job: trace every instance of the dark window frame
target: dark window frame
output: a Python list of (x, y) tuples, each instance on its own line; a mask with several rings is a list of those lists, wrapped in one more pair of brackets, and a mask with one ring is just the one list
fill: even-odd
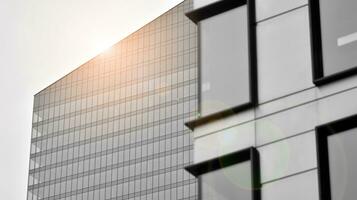
[(326, 76), (324, 76), (323, 62), (322, 41), (321, 19), (320, 10), (320, 5), (319, 0), (309, 0), (309, 7), (310, 29), (311, 43), (312, 65), (313, 83), (318, 86), (330, 83), (357, 74), (357, 65), (349, 69)]
[(198, 187), (199, 187), (198, 191), (199, 199), (202, 199), (202, 182), (201, 175), (217, 170), (218, 170), (247, 161), (251, 161), (252, 195), (252, 200), (261, 200), (261, 181), (260, 168), (259, 153), (256, 148), (252, 147), (235, 152), (216, 158), (210, 159), (210, 160), (195, 164), (185, 167), (186, 172), (187, 171), (197, 178), (198, 178)]
[(198, 98), (198, 112), (201, 113), (201, 74), (201, 65), (200, 58), (201, 60), (200, 41), (201, 40), (200, 33), (200, 21), (214, 16), (235, 8), (245, 5), (247, 5), (248, 35), (248, 43), (249, 79), (249, 101), (246, 103), (224, 110), (205, 116), (202, 116), (197, 119), (187, 122), (186, 125), (188, 127), (192, 130), (196, 127), (219, 119), (224, 118), (242, 111), (255, 107), (258, 103), (257, 73), (257, 66), (256, 23), (255, 4), (255, 0), (221, 0), (186, 13), (186, 16), (190, 18), (194, 22), (198, 25), (198, 75), (199, 73), (198, 82), (198, 91), (199, 89)]
[(331, 188), (329, 162), (328, 138), (328, 137), (357, 127), (357, 115), (355, 115), (324, 124), (319, 126), (315, 128), (316, 132), (317, 157), (318, 178), (319, 182), (319, 191), (320, 199), (331, 200)]

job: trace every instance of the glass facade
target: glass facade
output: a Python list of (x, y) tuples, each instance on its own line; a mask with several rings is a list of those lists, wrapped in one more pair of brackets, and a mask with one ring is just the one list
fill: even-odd
[(357, 137), (357, 129), (356, 128), (349, 130), (345, 131), (338, 134), (332, 135), (327, 138), (329, 159), (329, 167), (331, 194), (332, 200), (344, 199), (345, 200), (354, 199), (357, 194), (356, 188), (355, 188), (357, 181), (357, 175), (356, 170), (357, 164), (356, 155), (357, 149), (356, 145)]
[(318, 175), (320, 194), (320, 199), (336, 200), (339, 199), (347, 200), (354, 199), (357, 194), (355, 187), (357, 175), (356, 170), (357, 165), (356, 158), (356, 150), (357, 150), (355, 142), (357, 138), (357, 115), (353, 115), (321, 125), (316, 128), (317, 160), (317, 167), (319, 171)]
[(357, 6), (357, 2), (348, 0), (310, 0), (309, 4), (311, 29), (313, 68), (313, 73), (314, 83), (319, 86), (325, 84), (348, 77), (352, 76), (357, 74), (357, 60), (356, 56), (357, 50), (357, 21), (355, 20), (357, 16), (355, 11)]
[(257, 200), (261, 200), (261, 188), (260, 163), (259, 153), (257, 149), (253, 147), (248, 148), (207, 160), (188, 166), (185, 169), (199, 179), (200, 199), (205, 200), (250, 200), (248, 199)]
[(357, 60), (356, 56), (357, 52), (357, 21), (355, 20), (357, 16), (355, 10), (357, 6), (357, 1), (341, 0), (320, 0), (321, 26), (321, 30), (323, 62), (323, 71), (325, 76), (333, 75), (333, 74), (348, 70), (357, 66)]
[(251, 165), (250, 161), (246, 161), (241, 163), (224, 168), (205, 174), (201, 175), (202, 186), (202, 200), (234, 200), (241, 199), (248, 200), (252, 199), (251, 178)]
[(250, 99), (249, 65), (248, 36), (248, 23), (247, 4), (224, 12), (206, 19), (200, 21), (200, 41), (201, 85), (201, 111), (202, 116), (207, 116), (222, 111), (233, 108), (237, 106), (249, 103)]
[(196, 179), (182, 168), (192, 162), (192, 143), (191, 132), (184, 126), (184, 122), (194, 119), (197, 113), (197, 27), (183, 14), (192, 8), (192, 0), (187, 0), (140, 29), (115, 45), (109, 50), (99, 55), (50, 86), (35, 95), (28, 189), (28, 200), (46, 199), (85, 200), (90, 199), (181, 200), (197, 199)]
[(209, 122), (227, 117), (236, 113), (256, 107), (258, 102), (257, 77), (256, 25), (255, 8), (255, 0), (238, 0), (234, 1), (222, 0), (207, 5), (203, 7), (192, 10), (186, 14), (192, 21), (198, 24), (199, 30), (199, 48), (199, 89), (200, 93), (199, 98), (199, 118), (189, 122), (187, 124), (191, 129)]

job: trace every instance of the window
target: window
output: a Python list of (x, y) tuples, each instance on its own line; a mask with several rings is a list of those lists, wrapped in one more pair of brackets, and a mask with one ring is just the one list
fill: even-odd
[(315, 84), (319, 85), (343, 78), (357, 73), (357, 19), (356, 21), (357, 15), (355, 11), (357, 7), (357, 1), (345, 0), (310, 0), (311, 31), (312, 35), (313, 68)]
[(215, 119), (239, 112), (255, 105), (257, 101), (256, 78), (256, 47), (255, 24), (255, 11), (254, 0), (239, 0), (235, 1), (225, 0), (221, 0), (190, 12), (186, 14), (191, 20), (198, 24), (199, 30), (199, 48), (200, 78), (200, 95), (199, 99), (200, 105), (199, 111), (201, 115), (200, 119), (196, 121), (191, 125), (196, 125), (202, 123), (211, 119)]
[(244, 150), (240, 151), (201, 163), (186, 167), (186, 170), (195, 176), (199, 178), (200, 196), (202, 200), (234, 200), (239, 199), (250, 200), (260, 200), (260, 191), (261, 185), (260, 180), (259, 157), (257, 150), (254, 148), (249, 148)]
[(318, 160), (320, 195), (320, 199), (329, 200), (346, 200), (355, 199), (357, 192), (355, 189), (357, 182), (357, 149), (356, 145), (357, 137), (357, 115), (316, 127), (316, 131)]

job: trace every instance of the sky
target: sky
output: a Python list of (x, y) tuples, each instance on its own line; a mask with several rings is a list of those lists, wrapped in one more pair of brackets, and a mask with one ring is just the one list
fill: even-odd
[(0, 199), (13, 200), (26, 200), (29, 159), (33, 97), (35, 94), (111, 46), (182, 1), (181, 0), (43, 0), (0, 0)]

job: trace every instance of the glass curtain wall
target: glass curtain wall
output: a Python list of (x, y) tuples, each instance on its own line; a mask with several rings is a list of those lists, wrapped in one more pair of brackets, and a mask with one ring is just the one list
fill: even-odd
[(116, 44), (110, 49), (94, 58), (61, 79), (35, 95), (34, 103), (28, 188), (28, 200), (58, 200), (116, 199), (145, 200), (197, 200), (196, 179), (182, 168), (192, 162), (192, 143), (191, 132), (184, 126), (184, 122), (194, 119), (197, 114), (197, 27), (183, 14), (191, 8), (192, 0), (187, 0), (180, 4)]

